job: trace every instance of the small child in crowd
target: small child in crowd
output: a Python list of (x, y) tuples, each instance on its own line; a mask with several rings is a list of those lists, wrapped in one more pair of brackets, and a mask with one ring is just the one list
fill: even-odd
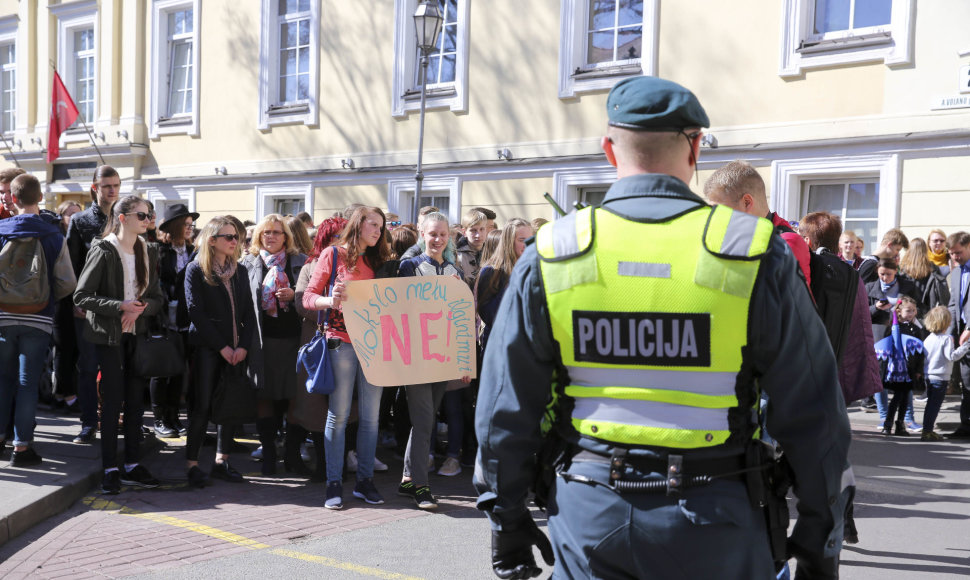
[[(907, 295), (901, 295), (896, 305), (896, 310), (901, 333), (923, 340), (927, 337), (928, 333), (923, 324), (917, 317), (918, 313), (918, 306), (914, 298)], [(922, 432), (922, 425), (915, 422), (914, 407), (914, 391), (925, 391), (925, 378), (921, 378), (915, 381), (908, 395), (905, 417), (905, 424), (908, 432), (914, 434)]]
[(930, 310), (924, 320), (926, 328), (931, 334), (923, 341), (926, 353), (925, 375), (927, 383), (927, 402), (924, 412), (921, 441), (939, 441), (943, 438), (933, 430), (945, 396), (948, 382), (952, 373), (953, 363), (963, 357), (970, 349), (970, 341), (954, 349), (953, 338), (948, 331), (953, 317), (945, 306), (937, 306)]
[(924, 358), (924, 345), (919, 339), (902, 333), (895, 309), (892, 315), (891, 334), (875, 344), (876, 355), (880, 362), (884, 389), (894, 392), (883, 425), (882, 433), (887, 435), (908, 436), (904, 418), (907, 402), (914, 383), (922, 378)]

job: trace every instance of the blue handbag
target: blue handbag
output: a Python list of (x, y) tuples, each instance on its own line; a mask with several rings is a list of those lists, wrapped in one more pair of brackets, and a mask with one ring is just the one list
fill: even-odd
[[(329, 355), (325, 331), (329, 324), (331, 310), (327, 309), (326, 319), (323, 319), (323, 311), (318, 311), (317, 318), (317, 330), (313, 338), (299, 349), (297, 365), (297, 371), (301, 364), (306, 371), (308, 376), (306, 383), (307, 392), (311, 394), (329, 395), (334, 391), (335, 387), (332, 364)], [(334, 246), (328, 293), (332, 293), (336, 275), (338, 260), (338, 248)]]

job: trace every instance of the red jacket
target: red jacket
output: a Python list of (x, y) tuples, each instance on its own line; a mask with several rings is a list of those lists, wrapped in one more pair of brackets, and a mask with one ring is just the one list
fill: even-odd
[(770, 212), (767, 217), (775, 226), (792, 251), (803, 273), (807, 285), (811, 284), (810, 263), (810, 250), (803, 238), (792, 229), (788, 221), (778, 215), (774, 212)]

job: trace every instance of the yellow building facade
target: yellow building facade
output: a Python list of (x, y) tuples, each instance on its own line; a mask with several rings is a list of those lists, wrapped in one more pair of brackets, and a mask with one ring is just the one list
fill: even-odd
[[(834, 211), (871, 246), (885, 230), (898, 226), (914, 237), (932, 228), (969, 229), (970, 93), (970, 2), (799, 0), (713, 2), (702, 0), (438, 0), (444, 16), (443, 31), (429, 64), (422, 203), (441, 206), (456, 223), (470, 206), (493, 207), (501, 222), (512, 217), (555, 217), (542, 195), (547, 192), (568, 209), (575, 201), (596, 202), (616, 176), (600, 152), (607, 91), (617, 80), (638, 74), (658, 75), (684, 84), (697, 94), (713, 121), (693, 188), (700, 192), (705, 176), (728, 161), (741, 158), (757, 166), (769, 187), (771, 208), (792, 220), (812, 210)], [(272, 212), (309, 211), (317, 221), (354, 202), (380, 206), (411, 220), (419, 125), (420, 72), (412, 17), (418, 0), (73, 0), (0, 0), (0, 53), (4, 165), (19, 164), (46, 182), (48, 205), (70, 198), (86, 199), (92, 169), (100, 162), (92, 140), (108, 163), (120, 170), (125, 190), (140, 192), (160, 207), (181, 201), (206, 218), (226, 212), (250, 220)], [(52, 165), (45, 162), (54, 66), (81, 110), (91, 134), (78, 126), (60, 138), (61, 155)]]

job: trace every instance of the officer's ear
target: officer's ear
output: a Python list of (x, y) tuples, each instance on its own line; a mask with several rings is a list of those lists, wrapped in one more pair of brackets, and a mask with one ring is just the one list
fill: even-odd
[(604, 135), (601, 139), (601, 147), (604, 152), (606, 157), (608, 161), (612, 166), (616, 167), (617, 165), (615, 154), (613, 150), (613, 143), (612, 138)]

